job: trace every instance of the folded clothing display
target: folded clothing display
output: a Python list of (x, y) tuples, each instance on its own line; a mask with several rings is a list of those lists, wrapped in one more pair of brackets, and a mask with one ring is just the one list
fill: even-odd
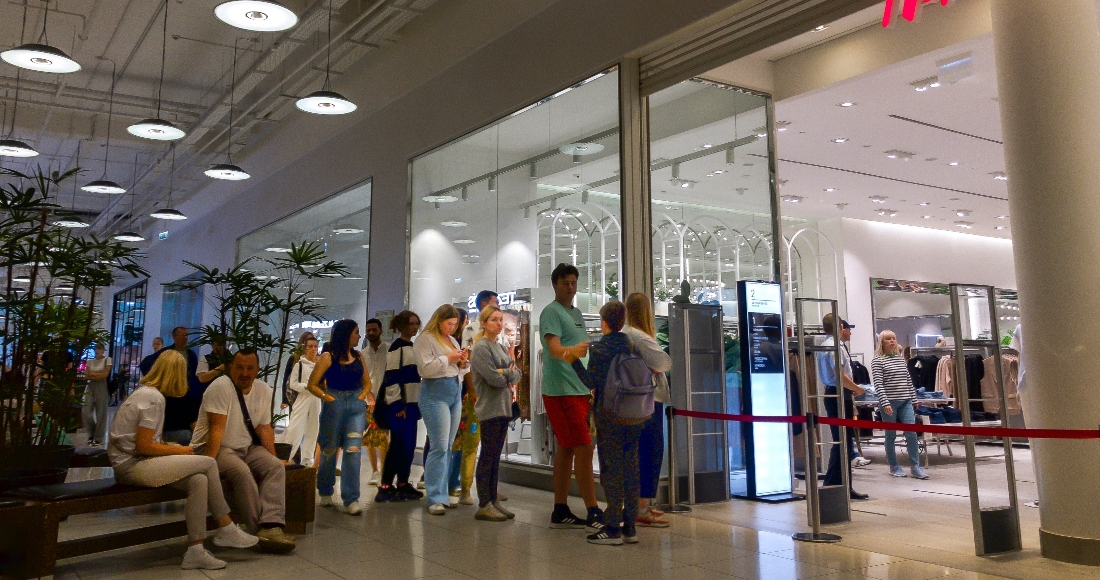
[(916, 394), (918, 399), (945, 399), (947, 398), (944, 392), (940, 391), (927, 391), (924, 387), (920, 387), (916, 389)]

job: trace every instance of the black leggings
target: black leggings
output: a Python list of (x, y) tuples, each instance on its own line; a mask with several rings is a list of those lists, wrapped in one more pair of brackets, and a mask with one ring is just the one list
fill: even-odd
[(390, 432), (390, 441), (384, 461), (380, 485), (392, 485), (395, 477), (398, 485), (409, 483), (411, 467), (414, 458), (415, 450), (417, 427), (419, 416), (415, 405), (404, 405), (407, 417), (398, 417), (395, 412), (391, 411), (388, 417)]
[(497, 501), (498, 478), (501, 453), (506, 439), (510, 417), (503, 416), (479, 421), (479, 426), (481, 433), (481, 448), (476, 467), (476, 481), (480, 508), (489, 504)]

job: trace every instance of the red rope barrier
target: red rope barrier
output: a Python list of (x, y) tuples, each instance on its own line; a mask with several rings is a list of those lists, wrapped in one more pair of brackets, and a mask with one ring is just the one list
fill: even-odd
[[(906, 431), (922, 433), (998, 437), (1074, 439), (1100, 439), (1100, 430), (1007, 428), (995, 427), (971, 427), (938, 425), (908, 424), (891, 422), (843, 419), (828, 417), (818, 417), (817, 421), (821, 424), (854, 428)], [(803, 416), (768, 416), (740, 415), (673, 409), (673, 414), (686, 417), (741, 422), (757, 422), (803, 424), (808, 420)]]

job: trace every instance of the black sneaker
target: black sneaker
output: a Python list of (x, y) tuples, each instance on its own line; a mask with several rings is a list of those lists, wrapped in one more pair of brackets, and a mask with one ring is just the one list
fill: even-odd
[(375, 503), (393, 502), (398, 501), (396, 491), (392, 486), (386, 485), (380, 485), (374, 500)]
[(623, 524), (622, 529), (622, 536), (625, 543), (630, 544), (634, 544), (639, 542), (637, 535), (637, 531), (635, 525), (629, 524)]
[(419, 500), (424, 497), (424, 493), (418, 490), (410, 484), (406, 483), (397, 486), (396, 490), (397, 500), (395, 501), (402, 501)]
[(587, 519), (585, 527), (586, 531), (591, 534), (596, 534), (604, 530), (605, 528), (603, 521), (604, 514), (602, 510), (597, 510), (596, 512), (590, 513)]
[(551, 515), (550, 529), (576, 529), (585, 528), (585, 522), (568, 510), (565, 510), (560, 512), (556, 511)]
[(624, 541), (622, 533), (618, 530), (608, 529), (602, 529), (601, 531), (588, 535), (586, 540), (590, 543), (604, 545), (622, 545)]

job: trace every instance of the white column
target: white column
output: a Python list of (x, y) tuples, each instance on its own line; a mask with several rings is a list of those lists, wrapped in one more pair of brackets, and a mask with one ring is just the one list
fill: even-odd
[[(1100, 329), (1100, 34), (1096, 0), (993, 0), (991, 7), (1009, 190), (1010, 219), (1023, 329), (1027, 388), (1022, 398), (1028, 427), (1097, 429), (1100, 424), (1100, 353), (1096, 352)], [(1097, 441), (1032, 440), (1039, 482), (1042, 552), (1047, 558), (1100, 566), (1100, 445)]]

